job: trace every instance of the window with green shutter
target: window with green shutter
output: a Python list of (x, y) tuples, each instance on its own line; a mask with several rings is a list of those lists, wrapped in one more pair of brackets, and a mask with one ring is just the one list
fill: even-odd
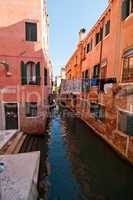
[(21, 81), (22, 85), (23, 85), (27, 84), (27, 73), (26, 66), (22, 60), (21, 62)]
[(22, 85), (40, 85), (40, 65), (39, 61), (36, 65), (33, 61), (32, 63), (31, 61), (26, 63), (26, 65), (22, 60), (21, 65), (21, 81)]
[(39, 61), (36, 65), (36, 84), (39, 85), (40, 85), (40, 65)]

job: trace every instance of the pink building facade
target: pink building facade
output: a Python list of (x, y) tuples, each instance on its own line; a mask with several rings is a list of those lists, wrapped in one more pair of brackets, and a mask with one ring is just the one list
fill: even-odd
[(47, 117), (47, 100), (48, 96), (51, 91), (51, 82), (52, 70), (51, 63), (49, 59), (48, 46), (48, 18), (45, 0), (27, 0), (21, 0), (23, 1), (15, 0), (6, 0), (4, 1), (0, 1), (0, 11), (1, 15), (0, 28), (0, 93), (0, 129), (19, 129), (25, 132), (30, 133), (41, 133), (44, 131)]

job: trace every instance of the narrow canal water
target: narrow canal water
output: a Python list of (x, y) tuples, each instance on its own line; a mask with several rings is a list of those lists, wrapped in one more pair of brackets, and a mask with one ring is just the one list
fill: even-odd
[[(47, 193), (46, 195), (48, 200), (133, 200), (133, 169), (128, 163), (124, 161), (104, 142), (98, 137), (95, 134), (88, 126), (79, 119), (77, 119), (71, 112), (65, 111), (62, 113), (56, 113), (49, 123), (48, 128), (44, 137), (38, 138), (35, 136), (29, 136), (22, 149), (21, 152), (27, 151), (31, 151), (40, 150), (41, 152), (40, 177), (38, 183), (44, 187), (43, 180), (47, 179), (48, 187)], [(46, 168), (47, 158), (51, 169), (49, 174), (47, 171), (47, 166)], [(29, 141), (32, 141), (30, 148)], [(45, 191), (43, 191), (41, 195), (43, 196)]]

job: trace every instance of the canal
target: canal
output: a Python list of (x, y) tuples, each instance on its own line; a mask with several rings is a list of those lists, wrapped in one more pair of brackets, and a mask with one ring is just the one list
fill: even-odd
[(27, 136), (27, 137), (20, 152), (27, 152), (39, 150), (41, 151), (40, 171), (39, 176), (39, 188), (40, 196), (43, 200), (44, 194), (46, 194), (45, 198), (49, 200), (133, 200), (133, 170), (129, 164), (121, 159), (109, 146), (98, 137), (96, 135), (88, 126), (79, 119), (75, 117), (72, 113), (67, 111), (59, 112), (55, 111), (55, 112), (52, 118), (49, 122), (45, 135), (40, 137), (34, 136)]

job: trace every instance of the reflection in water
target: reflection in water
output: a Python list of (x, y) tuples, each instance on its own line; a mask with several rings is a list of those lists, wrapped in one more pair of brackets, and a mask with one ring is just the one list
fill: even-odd
[(111, 149), (108, 145), (104, 143), (101, 139), (97, 137), (93, 131), (89, 128), (81, 121), (68, 113), (60, 115), (56, 113), (56, 117), (52, 119), (51, 124), (51, 144), (49, 144), (48, 159), (51, 165), (51, 173), (49, 176), (49, 180), (51, 184), (48, 191), (48, 200), (128, 200), (132, 200), (133, 192), (132, 188), (133, 182), (133, 171), (131, 167), (125, 162), (118, 157)]

